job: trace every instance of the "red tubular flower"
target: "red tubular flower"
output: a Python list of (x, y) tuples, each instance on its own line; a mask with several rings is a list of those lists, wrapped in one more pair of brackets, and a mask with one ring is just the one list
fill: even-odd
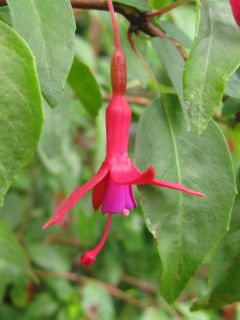
[(240, 0), (230, 0), (230, 2), (233, 14), (236, 21), (239, 27), (240, 25)]
[(57, 210), (53, 216), (44, 226), (44, 229), (62, 220), (69, 210), (89, 191), (93, 188), (92, 200), (93, 208), (96, 210), (101, 207), (102, 213), (107, 213), (108, 217), (106, 227), (103, 236), (101, 240), (95, 249), (86, 251), (81, 258), (81, 263), (89, 267), (93, 264), (98, 254), (106, 241), (112, 219), (112, 214), (121, 213), (125, 216), (128, 216), (130, 210), (137, 206), (133, 191), (133, 185), (138, 185), (149, 184), (177, 190), (196, 196), (205, 196), (202, 193), (193, 191), (178, 183), (173, 183), (155, 179), (155, 171), (153, 166), (149, 166), (147, 170), (142, 172), (134, 165), (128, 155), (128, 140), (131, 121), (131, 110), (125, 98), (126, 84), (126, 62), (124, 54), (121, 50), (117, 24), (111, 0), (108, 0), (108, 3), (112, 19), (116, 45), (116, 49), (112, 59), (111, 74), (113, 93), (112, 99), (106, 111), (106, 131), (107, 135), (106, 148), (106, 158), (97, 173), (85, 184), (74, 191), (67, 199), (61, 208)]

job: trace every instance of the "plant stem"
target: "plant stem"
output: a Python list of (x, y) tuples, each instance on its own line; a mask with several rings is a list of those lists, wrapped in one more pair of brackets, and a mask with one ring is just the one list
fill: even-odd
[[(124, 4), (114, 3), (114, 8), (115, 12), (119, 13), (125, 17), (129, 21), (131, 28), (135, 32), (140, 31), (152, 37), (160, 37), (169, 40), (179, 51), (184, 59), (188, 58), (184, 50), (179, 43), (174, 40), (170, 38), (160, 29), (154, 24), (153, 24), (151, 20), (153, 12), (142, 12), (135, 8)], [(73, 8), (82, 9), (108, 11), (108, 9), (106, 1), (100, 0), (71, 0), (71, 4)], [(162, 13), (169, 11), (169, 7), (173, 8), (172, 9), (178, 5), (185, 3), (192, 1), (193, 0), (178, 0), (170, 6), (160, 9)], [(0, 0), (0, 6), (7, 5), (6, 0)], [(156, 11), (154, 13), (156, 16)]]
[(161, 8), (152, 12), (148, 12), (146, 13), (146, 17), (151, 18), (158, 16), (159, 16), (168, 12), (184, 4), (186, 4), (194, 1), (192, 0), (178, 0), (176, 1), (170, 5), (163, 8)]
[(148, 292), (152, 294), (156, 294), (159, 290), (160, 289), (156, 286), (152, 284), (147, 282), (144, 280), (140, 279), (127, 275), (123, 275), (121, 280), (128, 284), (132, 285), (144, 291)]
[(126, 293), (115, 286), (96, 279), (84, 276), (80, 276), (74, 273), (69, 272), (69, 273), (50, 271), (36, 270), (38, 271), (35, 271), (36, 275), (40, 278), (44, 278), (51, 277), (55, 278), (66, 279), (66, 280), (84, 285), (87, 283), (92, 282), (102, 285), (108, 292), (108, 293), (117, 298), (140, 309), (144, 309), (146, 307), (145, 303), (137, 299), (130, 295), (130, 294)]
[(113, 5), (112, 0), (107, 0), (109, 10), (111, 18), (113, 31), (114, 35), (115, 42), (115, 46), (116, 50), (121, 49), (121, 45), (118, 26), (117, 20), (114, 9)]
[(149, 23), (149, 28), (153, 34), (154, 33), (156, 36), (157, 37), (161, 37), (159, 38), (165, 39), (171, 42), (176, 48), (185, 60), (188, 58), (188, 54), (186, 53), (184, 49), (178, 42), (171, 38), (165, 33), (160, 29), (158, 27), (151, 23), (150, 25)]

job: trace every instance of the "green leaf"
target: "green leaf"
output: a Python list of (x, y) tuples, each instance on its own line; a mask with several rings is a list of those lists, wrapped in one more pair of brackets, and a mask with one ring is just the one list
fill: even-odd
[(94, 308), (96, 310), (98, 317), (96, 317), (100, 320), (109, 320), (114, 319), (114, 307), (112, 298), (107, 292), (105, 288), (101, 285), (97, 283), (91, 282), (90, 282), (84, 286), (83, 292), (83, 296), (82, 301), (83, 307), (86, 312), (86, 314), (89, 314), (90, 310)]
[(136, 142), (136, 155), (137, 163), (142, 170), (152, 163), (155, 167), (157, 178), (181, 183), (194, 190), (206, 193), (206, 198), (192, 196), (176, 191), (148, 186), (141, 187), (142, 197), (142, 206), (146, 220), (146, 225), (157, 241), (161, 262), (161, 293), (168, 302), (172, 303), (179, 295), (205, 258), (213, 249), (228, 228), (230, 215), (235, 195), (235, 185), (232, 164), (228, 149), (222, 134), (212, 121), (202, 136), (190, 133), (186, 130), (181, 109), (175, 96), (164, 96), (164, 104), (157, 99), (145, 111), (141, 119)]
[(74, 107), (78, 101), (73, 99), (72, 91), (67, 86), (57, 109), (52, 109), (45, 105), (46, 120), (42, 130), (41, 138), (39, 143), (38, 152), (40, 159), (50, 174), (54, 175), (54, 179), (58, 178), (59, 184), (59, 190), (63, 189), (67, 193), (71, 192), (78, 182), (80, 171), (80, 165), (79, 156), (77, 152), (77, 148), (74, 144), (73, 139), (73, 133), (76, 126), (72, 123), (76, 116)]
[(22, 318), (20, 313), (19, 310), (10, 305), (6, 303), (4, 304), (0, 304), (0, 317), (5, 320), (13, 320), (11, 319), (17, 320), (21, 320)]
[(162, 39), (153, 39), (152, 41), (153, 45), (156, 50), (165, 69), (172, 82), (181, 103), (184, 113), (186, 119), (188, 119), (186, 106), (184, 101), (183, 92), (183, 73), (184, 65), (185, 63), (183, 58), (178, 51), (169, 41)]
[(240, 89), (239, 91), (240, 85), (240, 69), (238, 69), (232, 76), (231, 78), (226, 85), (225, 92), (225, 94), (229, 95), (231, 97), (240, 99)]
[(101, 108), (96, 119), (96, 132), (95, 137), (96, 135), (95, 154), (95, 170), (97, 171), (100, 166), (101, 166), (102, 162), (102, 161), (105, 157), (106, 153), (106, 128), (105, 130), (106, 123), (105, 116), (106, 108), (104, 107), (102, 108)]
[(240, 300), (240, 258), (240, 221), (239, 217), (240, 207), (240, 173), (239, 171), (237, 180), (238, 184), (238, 194), (235, 201), (232, 217), (230, 229), (229, 231), (223, 239), (217, 249), (212, 262), (209, 285), (209, 294), (205, 297), (196, 302), (192, 309), (196, 310), (200, 308), (217, 308)]
[(240, 112), (240, 99), (232, 98), (228, 98), (224, 104), (222, 111), (222, 116), (225, 117), (233, 115), (236, 113)]
[(50, 246), (46, 244), (45, 244), (35, 243), (37, 244), (32, 244), (28, 246), (28, 250), (34, 263), (38, 266), (44, 269), (51, 270), (59, 272), (68, 272), (70, 268), (70, 266), (67, 255), (65, 253), (59, 246)]
[(75, 57), (68, 79), (69, 84), (75, 92), (77, 97), (78, 97), (82, 104), (90, 115), (95, 118), (97, 116), (98, 112), (101, 107), (102, 103), (102, 99), (99, 87), (93, 75), (87, 65), (82, 62), (76, 57)]
[(186, 35), (179, 27), (169, 21), (161, 20), (158, 22), (162, 30), (169, 36), (173, 39), (177, 40), (179, 43), (187, 48), (191, 48), (192, 44), (192, 42), (191, 38)]
[(74, 289), (73, 288), (69, 281), (65, 280), (65, 279), (46, 277), (44, 280), (47, 286), (57, 298), (59, 300), (64, 303), (68, 303), (72, 300), (75, 295)]
[[(5, 296), (5, 294), (9, 285), (11, 285), (17, 279), (20, 277), (22, 278), (23, 276), (23, 274), (20, 269), (15, 269), (17, 268), (13, 265), (10, 265), (10, 264), (2, 260), (0, 260), (0, 276), (1, 280), (0, 285), (0, 306)], [(1, 313), (0, 315), (1, 317)]]
[(25, 215), (28, 210), (28, 200), (25, 195), (24, 193), (24, 196), (16, 192), (10, 192), (6, 195), (5, 199), (4, 204), (0, 211), (0, 219), (1, 221), (6, 223), (7, 224), (12, 228), (10, 229), (16, 229), (23, 220)]
[(56, 106), (60, 95), (63, 90), (73, 60), (74, 52), (75, 23), (74, 18), (69, 0), (21, 0), (7, 0), (10, 10), (14, 27), (23, 37), (27, 41), (33, 52), (36, 58), (38, 71), (43, 95), (51, 106)]
[(52, 319), (56, 319), (56, 314), (59, 308), (60, 307), (58, 302), (53, 296), (48, 293), (41, 293), (36, 296), (34, 300), (29, 306), (29, 307), (24, 314), (24, 318), (23, 316), (22, 319), (29, 320), (35, 320), (44, 319), (48, 320)]
[(3, 198), (11, 183), (22, 167), (28, 163), (34, 153), (40, 134), (43, 117), (41, 99), (38, 80), (36, 74), (34, 59), (28, 47), (22, 39), (6, 24), (0, 21), (0, 42), (1, 44), (0, 57), (0, 147), (0, 206), (2, 204)]
[(1, 20), (6, 23), (10, 25), (11, 27), (12, 23), (9, 9), (7, 6), (3, 6), (5, 7), (0, 7), (0, 20)]
[(232, 73), (236, 70), (240, 63), (240, 31), (235, 22), (232, 16), (230, 5), (228, 0), (202, 0), (200, 6), (200, 0), (198, 8), (199, 14), (199, 23), (195, 40), (188, 60), (186, 64), (184, 79), (185, 96), (185, 100), (188, 106), (193, 129), (200, 134), (203, 132), (217, 107), (220, 105), (224, 91), (224, 87), (226, 82), (230, 77)]
[(149, 307), (145, 309), (140, 319), (141, 320), (170, 320), (171, 318), (167, 313), (162, 310), (156, 309), (152, 307)]
[(90, 67), (88, 68), (95, 70), (97, 63), (99, 63), (98, 57), (96, 55), (96, 51), (95, 53), (94, 48), (88, 40), (83, 38), (82, 36), (76, 35), (75, 40), (75, 54), (77, 58), (78, 58), (84, 63)]
[(116, 0), (118, 1), (114, 1), (114, 2), (122, 4), (136, 8), (140, 10), (141, 11), (146, 11), (151, 9), (151, 7), (149, 5), (147, 0)]
[(14, 305), (21, 308), (22, 307), (26, 307), (29, 301), (29, 284), (30, 284), (29, 280), (25, 277), (18, 277), (14, 282), (12, 285), (10, 293), (11, 297), (11, 299)]
[(34, 278), (33, 272), (32, 271), (27, 257), (26, 254), (13, 233), (11, 231), (8, 226), (2, 223), (0, 225), (0, 262), (2, 261), (18, 269), (22, 272)]
[(168, 5), (173, 1), (170, 0), (150, 0), (149, 2), (151, 3), (154, 8), (159, 8), (164, 7)]

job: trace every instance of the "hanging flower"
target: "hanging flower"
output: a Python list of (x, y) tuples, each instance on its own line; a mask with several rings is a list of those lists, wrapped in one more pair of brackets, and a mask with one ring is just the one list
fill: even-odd
[(240, 25), (240, 1), (238, 0), (230, 0), (230, 2), (233, 14), (236, 21), (239, 27)]
[(148, 184), (181, 191), (191, 195), (200, 196), (204, 196), (202, 193), (193, 191), (178, 183), (174, 183), (156, 179), (154, 167), (150, 166), (146, 171), (142, 172), (134, 165), (128, 155), (128, 138), (131, 119), (131, 111), (126, 100), (123, 96), (114, 96), (110, 104), (107, 109), (106, 116), (107, 140), (107, 151), (106, 158), (99, 170), (88, 182), (74, 191), (65, 202), (63, 205), (43, 227), (46, 228), (62, 220), (70, 209), (89, 191), (93, 189), (92, 198), (93, 208), (96, 210), (101, 207), (102, 214), (108, 214), (107, 224), (102, 238), (99, 244), (95, 249), (86, 251), (81, 258), (81, 263), (89, 267), (95, 260), (97, 255), (101, 250), (107, 238), (113, 214), (121, 213), (127, 217), (130, 210), (136, 208), (137, 204), (134, 196), (133, 189), (133, 185), (141, 185)]
[(111, 0), (107, 0), (110, 9), (115, 37), (116, 49), (112, 58), (111, 73), (113, 96), (109, 105), (106, 111), (106, 133), (107, 137), (106, 146), (106, 158), (97, 173), (86, 183), (82, 186), (76, 189), (67, 199), (60, 209), (58, 209), (53, 216), (43, 227), (47, 228), (63, 219), (67, 213), (88, 191), (93, 190), (92, 197), (92, 203), (95, 210), (101, 208), (102, 213), (108, 215), (106, 227), (101, 240), (95, 249), (86, 251), (81, 257), (81, 264), (90, 267), (93, 263), (104, 245), (107, 239), (113, 215), (121, 212), (124, 216), (128, 216), (130, 210), (136, 208), (137, 204), (134, 196), (133, 189), (133, 185), (152, 185), (181, 191), (188, 194), (198, 196), (205, 196), (202, 193), (191, 190), (184, 186), (178, 183), (174, 183), (156, 179), (154, 167), (150, 165), (143, 173), (133, 164), (128, 155), (128, 143), (131, 120), (131, 110), (125, 97), (126, 85), (126, 61), (125, 56), (121, 50), (118, 29)]

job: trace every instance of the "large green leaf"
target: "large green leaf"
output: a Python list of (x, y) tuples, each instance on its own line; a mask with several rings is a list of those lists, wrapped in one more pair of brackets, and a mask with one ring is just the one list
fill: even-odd
[(184, 79), (185, 95), (185, 100), (188, 106), (193, 129), (200, 134), (201, 134), (206, 127), (211, 117), (216, 109), (220, 104), (222, 99), (225, 84), (240, 63), (240, 31), (233, 18), (230, 7), (229, 0), (201, 0), (201, 6), (199, 1), (199, 23), (195, 40), (188, 60), (186, 66)]
[(208, 296), (198, 301), (193, 307), (193, 309), (206, 308), (218, 308), (224, 305), (232, 303), (240, 300), (240, 227), (240, 221), (239, 217), (240, 209), (240, 174), (238, 174), (238, 194), (235, 201), (231, 223), (230, 230), (222, 240), (214, 256), (211, 268), (211, 274), (209, 284), (210, 288)]
[(42, 109), (41, 98), (34, 60), (28, 47), (22, 39), (6, 24), (0, 21), (0, 41), (1, 45), (0, 52), (0, 142), (0, 205), (4, 196), (12, 181), (22, 167), (26, 165), (31, 158), (35, 150), (39, 137), (43, 118)]
[(82, 62), (76, 57), (75, 58), (68, 78), (68, 82), (87, 111), (92, 117), (96, 117), (100, 108), (102, 104), (102, 99), (99, 87), (93, 75), (87, 65)]
[(0, 223), (0, 262), (9, 265), (31, 276), (34, 277), (33, 273), (30, 266), (27, 256), (22, 247), (19, 243), (15, 236), (6, 224)]
[(69, 0), (20, 0), (7, 0), (10, 10), (14, 27), (23, 37), (27, 41), (33, 52), (36, 58), (38, 71), (43, 94), (46, 99), (51, 106), (55, 106), (59, 99), (72, 64), (74, 53), (75, 22)]
[(157, 240), (161, 263), (161, 290), (162, 294), (168, 302), (173, 302), (184, 288), (206, 256), (216, 245), (228, 228), (230, 215), (235, 195), (235, 185), (231, 159), (223, 135), (212, 121), (202, 136), (190, 133), (186, 130), (182, 113), (178, 101), (175, 96), (164, 96), (164, 104), (158, 99), (153, 102), (151, 106), (146, 109), (141, 119), (136, 142), (136, 155), (137, 163), (142, 170), (152, 163), (155, 167), (158, 178), (181, 183), (192, 189), (206, 193), (206, 198), (201, 198), (192, 196), (176, 191), (148, 186), (141, 187), (142, 197), (142, 207), (145, 215), (147, 227)]

